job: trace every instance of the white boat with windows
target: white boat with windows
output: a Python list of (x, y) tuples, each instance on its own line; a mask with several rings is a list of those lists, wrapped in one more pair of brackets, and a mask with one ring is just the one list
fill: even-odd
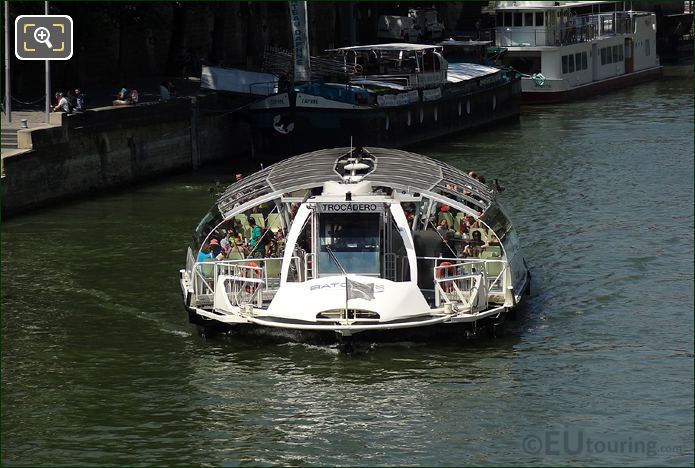
[(662, 71), (656, 51), (656, 13), (625, 10), (625, 2), (597, 1), (498, 1), (495, 8), (496, 16), (495, 40), (498, 47), (504, 48), (507, 52), (502, 61), (504, 65), (513, 67), (522, 73), (522, 97), (525, 102), (556, 102), (589, 96), (660, 76)]
[[(529, 284), (529, 275), (513, 228), (489, 187), (450, 165), (413, 153), (398, 150), (366, 147), (326, 149), (296, 156), (268, 167), (230, 186), (199, 224), (187, 256), (186, 267), (180, 271), (181, 287), (191, 322), (203, 325), (218, 325), (235, 330), (294, 330), (336, 338), (351, 336), (388, 337), (398, 331), (427, 330), (476, 330), (483, 324), (499, 324), (520, 301)], [(265, 226), (264, 236), (272, 236), (279, 241), (269, 244), (260, 239), (254, 242), (264, 252), (251, 255), (238, 246), (202, 262), (210, 245), (241, 231), (246, 238), (259, 236), (250, 232), (253, 224)]]

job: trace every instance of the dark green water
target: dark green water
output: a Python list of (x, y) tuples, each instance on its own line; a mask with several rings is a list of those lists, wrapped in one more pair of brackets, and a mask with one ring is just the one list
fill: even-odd
[(525, 108), (519, 123), (415, 149), (502, 182), (507, 187), (501, 198), (516, 226), (534, 276), (532, 294), (503, 339), (470, 341), (467, 345), (408, 343), (376, 347), (355, 355), (339, 355), (335, 349), (227, 338), (201, 339), (188, 324), (181, 303), (177, 279), (191, 232), (213, 201), (208, 191), (216, 177), (229, 182), (233, 168), (209, 168), (122, 193), (42, 211), (2, 223), (2, 463), (9, 465), (445, 465), (552, 464), (693, 465), (693, 73), (688, 69), (670, 68), (663, 80), (565, 106)]

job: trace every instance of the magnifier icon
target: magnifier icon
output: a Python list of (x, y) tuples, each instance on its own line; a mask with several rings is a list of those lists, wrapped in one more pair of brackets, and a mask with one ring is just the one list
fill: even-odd
[(48, 29), (44, 27), (39, 27), (34, 31), (33, 35), (35, 40), (40, 43), (45, 44), (49, 49), (53, 49), (50, 39), (50, 33)]

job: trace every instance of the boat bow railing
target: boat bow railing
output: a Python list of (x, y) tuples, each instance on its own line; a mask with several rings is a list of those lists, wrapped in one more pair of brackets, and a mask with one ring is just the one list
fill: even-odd
[[(267, 258), (252, 258), (233, 260), (194, 262), (191, 267), (194, 301), (197, 306), (213, 305), (216, 290), (221, 276), (225, 276), (224, 286), (231, 305), (236, 306), (247, 304), (256, 304), (260, 307), (264, 300), (272, 299), (279, 287), (282, 262), (282, 258), (271, 257)], [(291, 262), (295, 265), (299, 264), (299, 257), (292, 257)]]
[(486, 264), (485, 260), (474, 259), (452, 263), (445, 261), (434, 267), (435, 306), (440, 307), (442, 302), (456, 306), (473, 313), (485, 310), (488, 304), (488, 297)]

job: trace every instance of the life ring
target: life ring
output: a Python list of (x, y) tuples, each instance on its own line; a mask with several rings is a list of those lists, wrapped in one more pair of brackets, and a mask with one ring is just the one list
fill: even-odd
[[(442, 267), (449, 267), (447, 268), (440, 268), (436, 270), (436, 276), (438, 280), (446, 275), (446, 277), (455, 276), (456, 271), (452, 263), (447, 261), (442, 261), (439, 266)], [(441, 283), (441, 286), (444, 291), (448, 293), (453, 292), (454, 288), (453, 281), (445, 281)]]
[[(246, 278), (261, 279), (261, 269), (249, 269), (245, 268), (242, 272), (242, 276)], [(246, 282), (244, 288), (247, 293), (252, 293), (258, 288), (258, 283), (250, 283)], [(252, 261), (244, 264), (244, 266), (251, 267), (258, 267), (258, 264)]]

